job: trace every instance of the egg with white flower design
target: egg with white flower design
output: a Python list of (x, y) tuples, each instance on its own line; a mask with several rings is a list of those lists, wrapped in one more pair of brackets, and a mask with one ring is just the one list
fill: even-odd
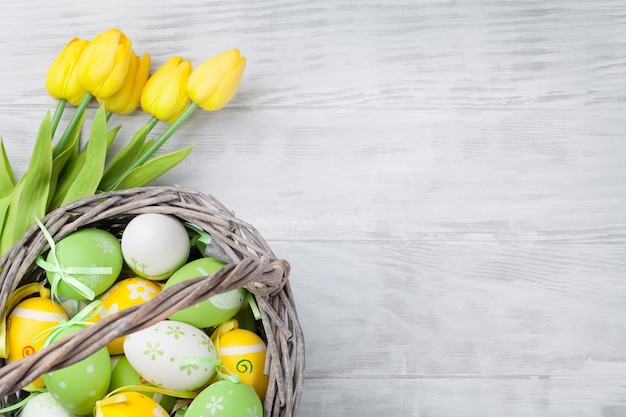
[(39, 417), (43, 416), (50, 417), (76, 417), (60, 405), (50, 392), (41, 392), (43, 393), (37, 394), (28, 401), (19, 415), (21, 417)]
[(190, 253), (191, 244), (189, 235), (183, 224), (174, 216), (160, 213), (145, 213), (135, 217), (126, 225), (121, 238), (121, 248), (126, 265), (138, 276), (159, 281), (167, 278), (186, 262)]
[(236, 383), (228, 380), (224, 380), (213, 383), (203, 390), (190, 404), (185, 414), (185, 417), (201, 417), (205, 416), (226, 417), (263, 417), (263, 407), (260, 399), (254, 390), (246, 384), (242, 383)]
[(120, 274), (123, 264), (121, 246), (116, 237), (107, 231), (95, 228), (86, 228), (72, 233), (60, 240), (55, 246), (55, 250), (48, 253), (45, 266), (47, 278), (60, 295), (73, 300), (83, 300), (90, 299), (103, 293), (113, 284)]
[[(190, 307), (178, 311), (169, 317), (172, 319), (184, 322), (200, 328), (206, 328), (218, 325), (233, 317), (241, 308), (246, 296), (246, 288), (238, 288), (227, 292), (215, 295)], [(204, 257), (190, 262), (186, 264), (179, 269), (168, 279), (163, 288), (167, 289), (181, 282), (202, 276), (208, 276), (216, 272), (226, 264), (223, 262), (211, 257)]]
[(124, 350), (126, 357), (134, 369), (147, 381), (155, 386), (172, 390), (195, 390), (205, 385), (213, 377), (218, 360), (216, 350), (209, 336), (201, 330), (186, 323), (170, 320), (165, 320), (126, 336), (124, 343)]
[[(158, 283), (147, 279), (135, 277), (121, 280), (116, 283), (108, 290), (96, 299), (104, 303), (98, 314), (89, 321), (96, 322), (108, 316), (133, 306), (141, 304), (150, 300), (160, 293), (162, 288)], [(119, 355), (123, 353), (124, 336), (116, 339), (107, 346), (108, 350), (111, 355)]]

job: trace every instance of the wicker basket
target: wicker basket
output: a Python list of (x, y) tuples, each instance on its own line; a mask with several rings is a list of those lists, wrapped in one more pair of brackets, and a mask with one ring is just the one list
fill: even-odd
[[(125, 226), (134, 216), (143, 213), (161, 213), (174, 215), (184, 222), (192, 223), (212, 235), (226, 254), (233, 260), (213, 275), (185, 281), (169, 288), (150, 301), (110, 316), (90, 327), (75, 333), (24, 359), (8, 364), (2, 363), (0, 370), (0, 404), (4, 407), (17, 402), (25, 393), (19, 390), (44, 373), (68, 366), (94, 353), (118, 337), (137, 331), (164, 319), (179, 310), (193, 305), (212, 296), (244, 286), (254, 295), (262, 316), (260, 332), (267, 344), (268, 352), (265, 370), (269, 375), (269, 386), (264, 402), (264, 416), (290, 416), (296, 415), (302, 391), (304, 368), (304, 341), (288, 280), (289, 264), (283, 260), (278, 260), (259, 233), (251, 226), (235, 218), (234, 214), (211, 196), (179, 187), (142, 187), (134, 189), (112, 192), (86, 198), (70, 204), (48, 214), (42, 221), (55, 242), (80, 228), (89, 226), (105, 229), (119, 237)], [(49, 249), (45, 236), (35, 225), (0, 260), (0, 305), (4, 309), (11, 293), (18, 287), (27, 283), (46, 279), (43, 271), (34, 264), (37, 256)]]

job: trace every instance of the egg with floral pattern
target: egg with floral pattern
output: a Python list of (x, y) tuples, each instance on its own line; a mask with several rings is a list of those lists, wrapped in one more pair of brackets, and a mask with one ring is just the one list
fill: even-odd
[(131, 365), (145, 380), (158, 387), (174, 390), (195, 390), (206, 384), (214, 374), (217, 361), (217, 354), (213, 343), (207, 334), (197, 328), (186, 323), (169, 320), (165, 320), (126, 336), (124, 343), (124, 352)]
[[(89, 320), (93, 322), (96, 322), (108, 316), (133, 306), (141, 304), (150, 300), (161, 292), (161, 285), (151, 280), (136, 277), (124, 279), (115, 283), (112, 287), (96, 299), (103, 303), (103, 306), (96, 316)], [(116, 339), (107, 346), (108, 350), (111, 355), (118, 355), (123, 354), (124, 335)]]
[[(172, 315), (170, 319), (181, 321), (200, 328), (205, 328), (218, 325), (233, 317), (241, 308), (247, 294), (245, 288), (239, 288), (224, 293), (215, 295), (190, 307), (180, 310)], [(164, 290), (174, 285), (187, 280), (202, 276), (209, 276), (227, 264), (212, 257), (205, 257), (189, 262), (176, 271), (168, 280), (164, 286)]]
[(135, 217), (126, 225), (121, 238), (121, 246), (124, 259), (129, 267), (138, 276), (154, 280), (162, 280), (168, 277), (188, 260), (191, 244), (189, 236), (184, 226), (175, 216), (158, 213), (145, 213)]
[(63, 408), (53, 396), (51, 392), (44, 392), (37, 394), (28, 401), (19, 415), (21, 417), (75, 417), (75, 415)]
[[(58, 288), (58, 293), (65, 297), (75, 300), (84, 300), (89, 298), (83, 289), (78, 287), (76, 283), (94, 292), (94, 297), (104, 292), (113, 284), (120, 274), (123, 264), (123, 258), (120, 243), (115, 236), (104, 230), (93, 228), (77, 230), (56, 243), (55, 251), (50, 251), (46, 259), (47, 265), (46, 274), (53, 288)], [(83, 269), (76, 273), (76, 268)]]
[(95, 409), (95, 415), (99, 417), (137, 417), (141, 416), (160, 417), (169, 417), (167, 411), (151, 398), (141, 393), (131, 391), (127, 392), (123, 391), (112, 395), (104, 400), (97, 402)]
[(242, 383), (235, 383), (228, 380), (224, 380), (213, 383), (203, 390), (191, 403), (185, 414), (185, 417), (206, 417), (210, 416), (219, 417), (263, 417), (263, 407), (260, 399), (254, 390), (246, 384)]

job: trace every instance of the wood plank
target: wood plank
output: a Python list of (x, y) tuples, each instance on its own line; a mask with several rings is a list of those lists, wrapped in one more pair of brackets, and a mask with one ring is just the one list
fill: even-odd
[[(343, 111), (309, 110), (305, 114), (274, 109), (232, 110), (212, 114), (198, 113), (166, 144), (164, 151), (196, 144), (187, 161), (159, 182), (176, 183), (212, 193), (269, 237), (279, 239), (488, 239), (553, 239), (553, 234), (568, 233), (586, 239), (611, 239), (610, 235), (623, 233), (626, 222), (626, 175), (624, 170), (626, 125), (621, 111), (593, 110), (544, 110), (509, 112), (459, 110), (442, 113), (437, 111)], [(0, 105), (0, 124), (10, 158), (19, 173), (26, 168), (37, 126), (46, 109), (31, 112)], [(119, 148), (147, 118), (139, 115), (132, 118), (112, 118), (112, 125), (122, 123)]]
[(626, 305), (625, 261), (623, 257), (626, 241), (587, 244), (564, 238), (551, 241), (536, 241), (380, 242), (270, 242), (278, 255), (292, 261), (292, 283), (307, 342), (307, 376), (312, 377), (360, 377), (371, 379), (386, 377), (546, 377), (621, 376), (626, 370), (624, 355), (626, 319), (622, 313)]
[(332, 377), (327, 379), (309, 379), (306, 384), (299, 415), (306, 416), (322, 415), (378, 417), (390, 414), (417, 417), (454, 417), (461, 416), (474, 417), (499, 416), (524, 417), (528, 416), (579, 417), (620, 417), (626, 414), (625, 390), (622, 378), (606, 379), (587, 378), (579, 379), (566, 378), (476, 379), (443, 378), (439, 379), (411, 379), (381, 378), (373, 379)]
[(13, 57), (0, 63), (3, 81), (0, 98), (5, 104), (40, 104), (45, 94), (43, 80), (47, 67), (61, 47), (73, 36), (88, 38), (113, 25), (121, 27), (133, 39), (138, 53), (152, 51), (157, 65), (173, 54), (182, 54), (197, 63), (222, 50), (237, 46), (249, 57), (250, 63), (239, 102), (255, 108), (301, 106), (325, 108), (351, 106), (381, 108), (459, 108), (566, 106), (620, 104), (626, 94), (624, 83), (624, 9), (621, 0), (581, 1), (564, 4), (534, 0), (513, 2), (456, 2), (395, 0), (391, 3), (365, 3), (291, 0), (283, 2), (240, 3), (198, 3), (170, 1), (160, 2), (159, 7), (143, 2), (109, 2), (96, 5), (90, 13), (68, 2), (54, 3), (36, 0), (24, 7), (18, 2), (4, 4), (0, 21), (6, 35), (0, 39), (0, 55)]

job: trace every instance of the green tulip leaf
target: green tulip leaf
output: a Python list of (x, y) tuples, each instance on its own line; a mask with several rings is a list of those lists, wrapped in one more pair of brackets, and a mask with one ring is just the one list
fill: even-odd
[[(49, 209), (50, 211), (72, 201), (68, 194), (73, 186), (75, 191), (77, 190), (75, 183), (80, 176), (84, 174), (83, 170), (85, 167), (87, 159), (87, 150), (89, 146), (90, 139), (85, 148), (67, 163), (65, 169), (60, 175), (55, 194), (49, 205)], [(121, 126), (118, 126), (106, 133), (106, 148), (104, 151), (104, 156), (106, 159), (106, 150), (114, 140)], [(94, 124), (92, 127), (92, 132), (95, 125), (95, 117), (94, 119)]]
[[(83, 113), (60, 154), (54, 158), (50, 184), (50, 193), (48, 199), (48, 212), (59, 206), (53, 206), (53, 201), (57, 193), (57, 189), (60, 176), (64, 169), (69, 166), (77, 159), (78, 155), (80, 140), (80, 134), (85, 118), (85, 113)], [(67, 191), (67, 189), (71, 183), (65, 182), (64, 196)], [(63, 181), (62, 176), (60, 181)]]
[[(12, 199), (12, 195), (10, 194), (0, 198), (0, 243), (2, 238), (2, 234), (4, 233), (6, 220)], [(3, 250), (3, 246), (0, 244), (0, 256), (4, 255), (5, 250)]]
[(46, 212), (52, 169), (52, 144), (50, 117), (49, 111), (41, 123), (27, 172), (22, 177), (13, 191), (10, 206), (6, 215), (4, 228), (0, 243), (3, 253), (11, 247), (29, 228), (35, 224), (34, 217), (41, 218), (45, 216)]
[(122, 175), (125, 171), (137, 158), (140, 155), (145, 143), (147, 136), (151, 129), (151, 126), (145, 125), (135, 133), (133, 137), (125, 147), (115, 155), (104, 172), (99, 188), (105, 190), (112, 186), (120, 175)]
[(7, 196), (13, 189), (15, 185), (15, 179), (13, 171), (1, 137), (0, 138), (0, 196)]
[(110, 132), (107, 132), (107, 127), (106, 114), (104, 106), (100, 106), (94, 117), (90, 136), (85, 150), (79, 156), (83, 154), (85, 155), (79, 174), (74, 179), (62, 200), (61, 205), (64, 205), (82, 198), (95, 194), (98, 186), (103, 175), (107, 149), (110, 142), (114, 139), (118, 129), (114, 129)]
[(192, 149), (193, 145), (158, 157), (147, 161), (127, 174), (119, 183), (115, 185), (114, 190), (126, 189), (143, 186), (148, 184), (155, 180), (175, 166), (182, 162)]

